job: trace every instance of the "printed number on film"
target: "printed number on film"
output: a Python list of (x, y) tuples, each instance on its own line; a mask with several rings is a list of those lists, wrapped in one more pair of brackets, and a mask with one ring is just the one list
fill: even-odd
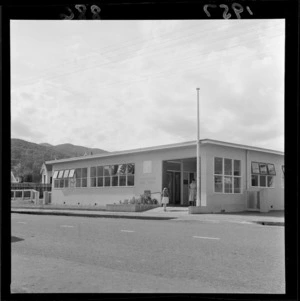
[[(214, 4), (207, 4), (203, 6), (203, 9), (207, 16), (210, 17), (211, 17), (211, 13), (213, 9), (219, 8), (223, 9), (223, 15), (222, 15), (224, 19), (230, 19), (232, 15), (229, 11), (230, 9), (228, 5), (222, 4), (218, 5), (218, 6)], [(244, 12), (244, 9), (242, 5), (238, 3), (233, 3), (231, 6), (231, 7), (235, 14), (237, 18), (237, 19), (241, 19), (241, 13)], [(246, 9), (250, 15), (253, 15), (253, 13), (249, 7), (250, 6), (246, 6)]]
[(88, 7), (89, 6), (82, 4), (77, 4), (78, 5), (75, 5), (73, 11), (70, 7), (66, 7), (68, 14), (60, 14), (60, 17), (64, 20), (70, 20), (74, 19), (83, 20), (89, 18), (91, 12), (91, 18), (97, 20), (95, 19), (100, 19), (100, 12), (101, 10), (99, 6), (95, 5), (91, 5), (89, 10)]

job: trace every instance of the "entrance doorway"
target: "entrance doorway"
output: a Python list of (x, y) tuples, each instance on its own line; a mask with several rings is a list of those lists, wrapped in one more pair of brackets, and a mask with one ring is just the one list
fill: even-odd
[(175, 171), (167, 171), (166, 174), (166, 180), (167, 186), (169, 193), (169, 204), (174, 205), (180, 205), (181, 195), (181, 172)]

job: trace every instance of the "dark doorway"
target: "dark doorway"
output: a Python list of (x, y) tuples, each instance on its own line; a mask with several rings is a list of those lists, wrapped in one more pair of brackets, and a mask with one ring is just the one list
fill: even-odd
[(174, 205), (180, 205), (181, 193), (181, 189), (180, 191), (181, 185), (181, 176), (180, 172), (172, 171), (167, 171), (166, 175), (167, 177), (166, 179), (167, 187), (169, 191), (169, 204)]

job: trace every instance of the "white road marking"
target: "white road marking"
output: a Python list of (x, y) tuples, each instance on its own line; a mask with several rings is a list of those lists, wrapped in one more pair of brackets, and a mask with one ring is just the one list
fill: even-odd
[(74, 226), (68, 225), (60, 225), (60, 227), (71, 228), (75, 227)]
[(134, 232), (136, 231), (128, 230), (121, 230), (121, 232)]
[(197, 236), (193, 236), (193, 238), (207, 239), (218, 240), (221, 238), (209, 237), (205, 237)]
[(16, 223), (23, 224), (27, 224), (27, 222), (18, 222)]

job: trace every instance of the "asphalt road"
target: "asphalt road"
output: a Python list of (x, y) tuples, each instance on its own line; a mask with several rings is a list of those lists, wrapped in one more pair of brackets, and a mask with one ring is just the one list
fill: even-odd
[(284, 244), (284, 227), (249, 224), (167, 220), (163, 221), (147, 220), (28, 215), (12, 214), (12, 276), (11, 289), (12, 293), (122, 293), (126, 292), (143, 293), (263, 293), (279, 294), (285, 293)]

